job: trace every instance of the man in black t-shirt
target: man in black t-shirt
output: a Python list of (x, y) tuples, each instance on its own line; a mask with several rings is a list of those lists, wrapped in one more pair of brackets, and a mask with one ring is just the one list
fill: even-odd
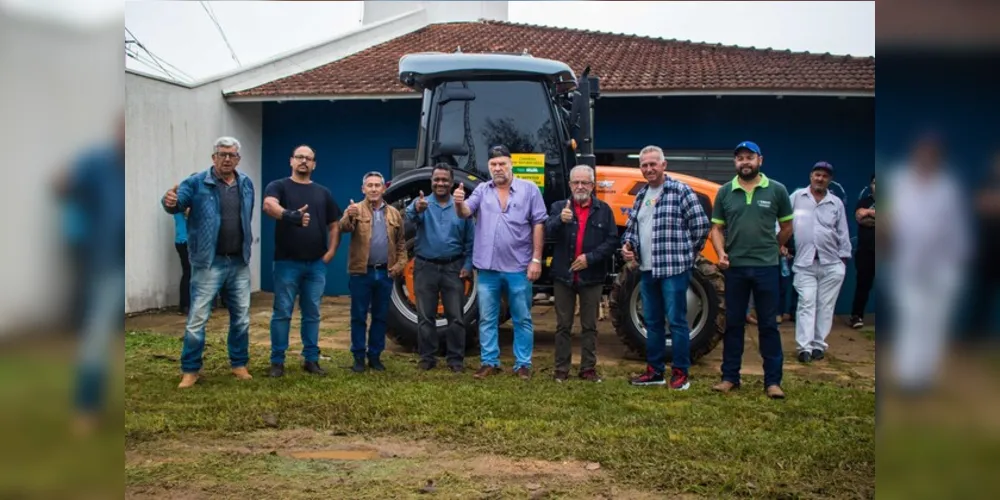
[(871, 180), (868, 193), (859, 199), (855, 208), (855, 217), (859, 225), (857, 247), (855, 260), (856, 274), (856, 285), (850, 321), (852, 327), (858, 329), (864, 326), (864, 313), (872, 287), (875, 275), (876, 248), (875, 201), (875, 177), (873, 173)]
[(315, 153), (310, 146), (302, 145), (295, 149), (291, 158), (292, 176), (269, 183), (264, 191), (263, 212), (276, 220), (273, 274), (274, 289), (273, 312), (270, 325), (271, 341), (271, 377), (283, 377), (285, 354), (289, 340), (290, 321), (296, 297), (300, 296), (302, 353), (304, 371), (323, 376), (325, 372), (319, 365), (319, 352), (318, 343), (320, 316), (320, 303), (326, 283), (326, 265), (334, 258), (340, 237), (339, 222), (342, 212), (327, 188), (311, 180), (311, 175), (316, 166)]

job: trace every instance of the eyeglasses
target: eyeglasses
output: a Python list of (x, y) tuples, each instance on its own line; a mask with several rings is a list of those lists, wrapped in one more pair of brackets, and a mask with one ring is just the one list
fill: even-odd
[(314, 161), (314, 157), (303, 155), (294, 155), (293, 158), (294, 159), (298, 161), (304, 161), (302, 160), (309, 162)]
[(591, 181), (570, 181), (570, 185), (573, 186), (589, 186), (595, 184)]
[(240, 158), (240, 157), (239, 153), (223, 152), (216, 152), (215, 155), (220, 158), (223, 159), (235, 159)]

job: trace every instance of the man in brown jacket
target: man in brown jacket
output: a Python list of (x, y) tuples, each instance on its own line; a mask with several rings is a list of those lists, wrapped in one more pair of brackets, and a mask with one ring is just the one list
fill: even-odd
[[(386, 321), (391, 291), (396, 277), (400, 277), (407, 262), (403, 220), (397, 209), (385, 203), (382, 197), (385, 187), (384, 177), (374, 170), (363, 177), (362, 191), (366, 199), (359, 203), (351, 201), (340, 222), (341, 233), (351, 233), (348, 258), (349, 288), (351, 295), (351, 350), (354, 357), (353, 371), (358, 373), (365, 372), (365, 358), (367, 354), (368, 366), (377, 371), (386, 370), (380, 359), (385, 343)], [(370, 308), (372, 320), (366, 343), (365, 331)]]

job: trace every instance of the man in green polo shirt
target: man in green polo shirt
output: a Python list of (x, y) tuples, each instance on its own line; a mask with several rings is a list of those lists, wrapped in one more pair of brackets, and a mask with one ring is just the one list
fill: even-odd
[[(781, 387), (783, 356), (781, 341), (776, 320), (779, 301), (779, 255), (792, 233), (793, 213), (788, 192), (784, 185), (768, 178), (759, 171), (763, 158), (759, 147), (754, 142), (744, 141), (735, 148), (734, 159), (737, 176), (719, 189), (713, 206), (711, 240), (719, 258), (719, 267), (725, 272), (726, 330), (723, 341), (722, 381), (712, 389), (724, 393), (740, 387), (740, 370), (744, 350), (745, 318), (751, 292), (757, 309), (760, 351), (763, 359), (765, 389), (768, 396), (774, 399), (785, 398)], [(780, 231), (775, 235), (775, 224), (780, 224)]]

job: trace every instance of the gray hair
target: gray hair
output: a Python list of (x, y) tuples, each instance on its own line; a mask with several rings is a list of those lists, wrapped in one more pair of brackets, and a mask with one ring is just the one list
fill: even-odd
[(224, 147), (228, 148), (231, 147), (235, 147), (236, 151), (239, 152), (241, 147), (241, 145), (239, 141), (233, 137), (225, 136), (217, 139), (214, 144), (214, 152), (218, 152), (220, 148)]
[(643, 155), (650, 153), (657, 153), (661, 161), (665, 161), (665, 155), (663, 151), (660, 147), (654, 145), (650, 145), (645, 147), (639, 152), (640, 160)]
[(594, 169), (588, 165), (584, 164), (580, 164), (573, 167), (569, 174), (571, 180), (574, 173), (580, 171), (585, 171), (588, 175), (591, 182), (595, 182), (596, 179)]
[(385, 180), (382, 174), (376, 171), (370, 171), (364, 175), (362, 181), (362, 185), (364, 185), (368, 177), (376, 176), (379, 177), (382, 183), (385, 184)]

